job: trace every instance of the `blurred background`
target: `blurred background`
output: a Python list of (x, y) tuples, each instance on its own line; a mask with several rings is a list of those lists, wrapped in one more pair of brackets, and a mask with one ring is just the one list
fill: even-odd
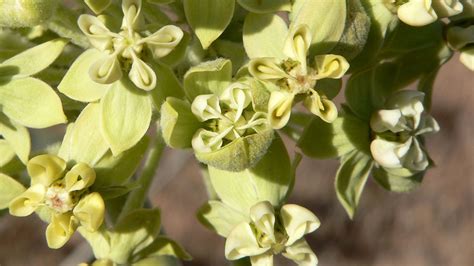
[[(349, 265), (406, 265), (411, 266), (434, 265), (474, 266), (474, 117), (474, 75), (458, 62), (458, 55), (443, 67), (437, 79), (434, 93), (432, 113), (442, 128), (438, 134), (429, 136), (427, 146), (437, 166), (429, 171), (418, 189), (408, 194), (399, 194), (387, 192), (369, 179), (364, 191), (355, 220), (351, 222), (338, 202), (332, 183), (339, 163), (335, 160), (320, 161), (304, 158), (298, 169), (295, 189), (289, 201), (304, 206), (316, 214), (321, 221), (321, 227), (307, 238), (319, 259), (320, 265), (344, 266)], [(224, 239), (200, 225), (195, 216), (195, 212), (207, 199), (197, 163), (189, 152), (166, 150), (150, 193), (151, 204), (162, 210), (162, 223), (168, 235), (181, 244), (195, 259), (190, 262), (184, 262), (184, 266), (215, 266), (226, 265), (224, 254)], [(5, 215), (0, 218), (0, 265), (73, 265), (85, 261), (92, 254), (84, 240), (78, 234), (64, 247), (59, 250), (48, 250), (44, 236), (45, 226), (36, 216), (21, 218)], [(294, 265), (283, 259), (275, 261), (275, 265)], [(294, 143), (287, 141), (287, 147), (292, 154), (295, 150)], [(39, 142), (46, 136), (39, 136)]]

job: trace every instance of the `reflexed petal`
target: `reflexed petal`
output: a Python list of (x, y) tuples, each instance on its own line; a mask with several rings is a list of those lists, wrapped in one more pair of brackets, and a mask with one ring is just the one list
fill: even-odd
[(350, 66), (346, 59), (339, 55), (330, 54), (326, 55), (320, 55), (315, 57), (315, 61), (317, 69), (317, 75), (318, 79), (329, 78), (333, 79), (337, 79), (342, 78)]
[(46, 230), (46, 237), (49, 248), (56, 249), (61, 248), (70, 238), (76, 230), (77, 226), (75, 222), (71, 213), (66, 213), (64, 214), (53, 214), (52, 217), (51, 222), (48, 226)]
[(250, 210), (250, 218), (253, 222), (258, 230), (265, 234), (269, 239), (272, 243), (267, 243), (270, 245), (275, 242), (274, 228), (275, 222), (275, 218), (274, 211), (273, 207), (269, 201), (263, 201), (253, 206)]
[(35, 157), (28, 161), (27, 168), (28, 173), (31, 178), (31, 184), (41, 184), (47, 187), (57, 179), (61, 177), (63, 173), (66, 168), (66, 162), (61, 158), (57, 156), (48, 154), (44, 154)]
[(240, 117), (244, 109), (249, 106), (252, 101), (252, 97), (250, 89), (245, 85), (241, 83), (233, 83), (221, 94), (220, 100), (225, 103), (231, 108), (237, 111), (236, 117)]
[(380, 133), (389, 130), (395, 133), (410, 129), (406, 125), (406, 121), (400, 110), (396, 109), (394, 110), (380, 110), (374, 113), (371, 118), (370, 123), (371, 129), (375, 132)]
[(22, 217), (27, 216), (34, 212), (45, 197), (46, 189), (42, 184), (36, 184), (27, 189), (27, 190), (11, 201), (9, 205), (9, 211), (11, 215), (16, 216)]
[(143, 42), (147, 44), (147, 45), (152, 51), (154, 55), (160, 58), (167, 55), (179, 44), (182, 39), (184, 35), (183, 31), (179, 27), (172, 25), (168, 25), (163, 27), (151, 35), (141, 40)]
[(260, 248), (257, 242), (256, 237), (250, 225), (244, 222), (239, 224), (232, 230), (227, 238), (225, 245), (225, 255), (227, 259), (231, 260), (235, 260), (246, 257), (251, 256), (259, 255), (264, 253), (270, 249), (270, 247), (264, 248)]
[(317, 93), (313, 93), (310, 97), (306, 97), (303, 103), (306, 108), (312, 113), (318, 116), (324, 121), (328, 123), (332, 123), (336, 119), (338, 115), (338, 111), (336, 105), (330, 100), (325, 97), (326, 96), (320, 97)]
[(288, 122), (291, 114), (292, 106), (294, 98), (294, 95), (290, 93), (281, 91), (273, 91), (271, 94), (268, 106), (268, 111), (269, 115), (270, 123), (274, 129), (279, 129), (284, 127)]
[(96, 192), (89, 194), (80, 200), (76, 206), (73, 211), (74, 216), (79, 220), (81, 225), (86, 227), (87, 230), (92, 231), (96, 231), (100, 227), (104, 220), (105, 209), (105, 205), (103, 200), (100, 194)]
[(458, 0), (432, 0), (432, 6), (438, 16), (442, 18), (443, 17), (448, 17), (453, 16), (459, 14), (463, 11), (463, 4)]
[(318, 260), (316, 256), (309, 245), (308, 244), (304, 239), (301, 239), (290, 246), (286, 248), (285, 252), (282, 255), (289, 259), (293, 260), (295, 263), (301, 266), (315, 266), (318, 264)]
[(424, 97), (424, 93), (419, 91), (411, 90), (401, 90), (392, 95), (387, 101), (386, 106), (391, 109), (400, 109), (403, 116), (407, 117), (411, 117), (413, 120), (413, 129), (418, 128), (420, 122), (421, 116), (424, 110), (423, 101)]
[(193, 137), (192, 142), (192, 146), (195, 151), (199, 152), (203, 152), (205, 153), (214, 151), (218, 149), (222, 146), (223, 142), (222, 140), (223, 136), (222, 133), (220, 136), (218, 133), (209, 131), (207, 130), (201, 129), (197, 131)]
[(89, 75), (92, 80), (98, 83), (103, 84), (110, 84), (118, 80), (122, 77), (122, 72), (119, 60), (118, 60), (117, 56), (113, 55), (109, 55), (100, 59), (92, 64), (89, 70)]
[(282, 219), (283, 225), (289, 237), (286, 244), (287, 246), (291, 245), (301, 238), (306, 234), (310, 233), (316, 230), (320, 225), (320, 221), (312, 212), (305, 208), (294, 204), (288, 204), (281, 207), (280, 215)]
[(409, 150), (412, 143), (412, 138), (409, 138), (407, 141), (402, 143), (389, 141), (382, 139), (376, 139), (371, 142), (370, 148), (372, 156), (377, 163), (384, 167), (391, 168), (398, 168), (402, 167), (402, 163), (401, 158), (406, 155)]
[(422, 171), (426, 169), (429, 165), (429, 162), (425, 152), (420, 146), (420, 144), (416, 138), (413, 138), (413, 142), (409, 150), (406, 154), (402, 159), (402, 166), (410, 170), (418, 171)]
[(437, 20), (437, 16), (434, 10), (431, 6), (431, 0), (411, 0), (404, 4), (399, 7), (397, 13), (400, 20), (409, 25), (414, 26), (423, 26), (432, 23)]
[(273, 256), (271, 252), (267, 252), (263, 254), (250, 257), (251, 265), (254, 266), (273, 266)]
[(149, 91), (155, 88), (157, 80), (156, 75), (152, 68), (147, 64), (135, 55), (133, 57), (133, 61), (132, 66), (128, 75), (131, 81), (139, 88), (144, 90)]
[(96, 178), (96, 174), (94, 170), (85, 163), (78, 163), (68, 172), (67, 172), (65, 176), (66, 186), (66, 190), (69, 192), (82, 190), (91, 186), (94, 182)]
[(416, 135), (420, 135), (428, 133), (435, 133), (439, 132), (440, 128), (439, 125), (435, 119), (431, 116), (429, 115), (425, 115), (427, 116), (423, 116), (421, 121), (419, 129), (416, 131)]
[(284, 48), (284, 52), (286, 56), (299, 62), (303, 65), (304, 72), (306, 72), (306, 61), (307, 53), (311, 44), (311, 33), (308, 26), (304, 24), (300, 24), (290, 29), (289, 34), (285, 42)]
[(143, 17), (140, 14), (142, 6), (142, 0), (123, 0), (122, 3), (122, 10), (124, 15), (122, 24), (121, 28), (123, 29), (132, 30), (139, 29), (142, 25), (144, 21)]
[(273, 58), (258, 58), (250, 60), (249, 64), (248, 69), (251, 75), (260, 80), (265, 81), (277, 81), (284, 78), (288, 77), (288, 74), (281, 68), (277, 59)]
[(221, 117), (221, 109), (219, 103), (219, 98), (215, 95), (210, 94), (208, 95), (200, 95), (195, 98), (191, 106), (191, 109), (194, 115), (201, 121), (205, 121), (211, 119), (216, 119)]
[(91, 15), (81, 15), (78, 20), (78, 25), (81, 30), (87, 37), (92, 46), (101, 51), (110, 50), (113, 48), (112, 40), (115, 34), (110, 31), (101, 20)]

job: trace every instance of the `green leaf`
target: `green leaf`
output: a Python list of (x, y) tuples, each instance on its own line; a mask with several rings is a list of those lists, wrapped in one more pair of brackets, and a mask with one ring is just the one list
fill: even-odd
[(228, 85), (229, 87), (232, 77), (232, 64), (230, 60), (224, 59), (217, 59), (213, 61), (209, 61), (193, 67), (188, 70), (184, 77), (184, 89), (187, 96), (191, 101), (199, 95), (206, 94), (214, 94), (219, 95)]
[(66, 117), (63, 112), (61, 102), (59, 97), (49, 85), (37, 79), (31, 78), (25, 78), (23, 79), (16, 79), (0, 86), (0, 106), (2, 110), (10, 119), (14, 120), (24, 126), (34, 128), (43, 128), (67, 122)]
[(339, 157), (346, 154), (355, 149), (368, 152), (370, 143), (370, 131), (369, 124), (353, 116), (347, 115), (343, 117), (339, 117), (332, 123), (327, 123), (317, 117), (314, 117), (309, 125), (305, 129), (297, 144), (304, 153), (305, 155), (320, 159)]
[(101, 129), (104, 137), (108, 143), (112, 151), (115, 156), (137, 144), (147, 131), (151, 120), (152, 110), (152, 105), (151, 100), (146, 93), (136, 87), (129, 81), (127, 77), (124, 77), (110, 88), (104, 97), (101, 102)]
[(338, 198), (351, 219), (353, 218), (366, 182), (373, 165), (372, 158), (366, 154), (357, 151), (353, 151), (341, 159), (341, 164), (336, 175), (335, 186)]
[(203, 126), (201, 122), (200, 123), (191, 111), (191, 105), (187, 102), (170, 96), (161, 107), (161, 117), (160, 122), (163, 138), (167, 145), (173, 148), (180, 148), (182, 149), (191, 147), (192, 139), (197, 130)]
[(222, 39), (217, 39), (213, 44), (213, 48), (219, 56), (230, 59), (232, 63), (233, 67), (233, 74), (235, 74), (239, 68), (243, 66), (246, 62), (246, 53), (244, 48), (241, 43), (226, 40)]
[(96, 259), (101, 259), (108, 258), (111, 250), (110, 241), (110, 237), (107, 231), (102, 228), (95, 232), (88, 231), (85, 227), (80, 226), (78, 229), (79, 233), (85, 238), (91, 247), (93, 252)]
[(286, 57), (283, 52), (284, 42), (288, 33), (288, 28), (285, 21), (279, 16), (275, 14), (269, 14), (263, 15), (259, 14), (249, 13), (245, 20), (243, 28), (243, 43), (247, 54), (249, 58), (272, 57), (281, 59), (285, 59)]
[[(30, 136), (28, 130), (24, 127), (9, 119), (0, 113), (0, 134), (4, 139), (0, 139), (2, 142), (3, 152), (0, 153), (0, 156), (8, 159), (8, 152), (14, 152), (23, 163), (26, 164), (29, 158), (30, 151), (31, 147), (31, 143)], [(2, 167), (6, 163), (8, 163), (12, 158), (0, 164)]]
[(222, 202), (244, 214), (248, 214), (249, 209), (258, 202), (267, 200), (274, 206), (279, 206), (285, 198), (291, 183), (294, 178), (290, 160), (285, 147), (281, 139), (277, 136), (268, 151), (262, 159), (252, 168), (244, 170), (240, 172), (229, 172), (209, 166), (209, 172), (211, 183)]
[(2, 0), (1, 4), (2, 8), (0, 10), (0, 27), (10, 27), (14, 28), (27, 27), (31, 27), (39, 25), (46, 22), (50, 18), (55, 14), (59, 0), (44, 0), (16, 1), (10, 0), (6, 1)]
[(111, 249), (109, 257), (115, 262), (121, 264), (130, 263), (132, 258), (155, 240), (160, 230), (160, 212), (156, 209), (138, 209), (131, 212), (118, 222), (111, 234), (110, 242), (111, 246)]
[(167, 97), (184, 98), (184, 90), (180, 82), (177, 78), (172, 69), (165, 65), (158, 62), (152, 64), (152, 68), (156, 74), (157, 80), (157, 87), (149, 92), (152, 97), (155, 107), (159, 110), (161, 106)]
[(290, 11), (291, 9), (291, 4), (290, 0), (237, 0), (240, 5), (246, 9), (251, 12), (258, 13), (271, 13), (279, 11)]
[(429, 113), (430, 109), (431, 111), (432, 102), (432, 98), (435, 80), (436, 80), (440, 67), (438, 67), (433, 70), (433, 71), (422, 76), (418, 84), (417, 89), (425, 94), (424, 101), (423, 105)]
[(316, 87), (317, 92), (321, 93), (327, 97), (328, 99), (332, 99), (336, 97), (339, 93), (341, 89), (342, 85), (342, 80), (340, 79), (335, 79), (325, 78), (327, 79), (318, 80)]
[(346, 15), (346, 1), (340, 1), (308, 0), (294, 0), (293, 9), (290, 13), (291, 25), (293, 27), (304, 24), (308, 25), (312, 34), (312, 45), (310, 49), (310, 55), (323, 54), (332, 50), (340, 39), (344, 31)]
[(108, 6), (112, 3), (112, 0), (84, 0), (84, 1), (87, 5), (95, 14), (99, 14), (106, 10)]
[(425, 171), (419, 172), (412, 172), (407, 169), (402, 168), (396, 169), (388, 169), (380, 167), (376, 167), (374, 170), (372, 175), (376, 182), (384, 188), (389, 191), (396, 192), (409, 192), (417, 188), (421, 184)]
[(147, 149), (149, 142), (148, 138), (145, 137), (132, 148), (124, 152), (117, 156), (114, 156), (110, 151), (105, 154), (97, 164), (95, 164), (94, 168), (96, 172), (96, 180), (93, 187), (106, 187), (114, 185), (120, 185), (125, 184), (136, 171), (137, 170), (144, 155)]
[(183, 3), (186, 17), (189, 24), (194, 31), (204, 49), (207, 49), (224, 31), (229, 24), (233, 16), (235, 4), (235, 0), (184, 0)]
[[(138, 261), (143, 259), (148, 258), (163, 256), (171, 256), (185, 260), (191, 260), (192, 258), (178, 243), (168, 238), (160, 236), (155, 239), (151, 244), (141, 251), (134, 257), (133, 262)], [(155, 264), (158, 265), (160, 264)]]
[(213, 152), (205, 153), (201, 153), (199, 152), (195, 153), (196, 158), (201, 162), (210, 166), (227, 171), (237, 172), (253, 166), (263, 157), (272, 142), (274, 133), (273, 130), (269, 129), (260, 133), (253, 134), (242, 138), (239, 138), (219, 149)]
[(100, 130), (100, 121), (101, 107), (99, 103), (90, 103), (83, 110), (72, 127), (68, 131), (68, 135), (64, 139), (62, 145), (66, 145), (70, 147), (61, 147), (61, 150), (67, 150), (68, 154), (63, 154), (63, 158), (67, 161), (71, 160), (77, 163), (82, 162), (92, 166), (94, 166), (102, 157), (108, 151), (109, 147)]
[[(0, 168), (4, 167), (6, 165), (16, 156), (15, 152), (11, 147), (9, 143), (5, 140), (4, 139), (0, 139), (0, 154), (2, 154), (2, 156), (0, 156)], [(0, 126), (1, 128), (1, 124)], [(0, 134), (1, 136), (1, 132)]]
[(94, 82), (90, 77), (89, 72), (90, 66), (102, 56), (102, 53), (94, 49), (87, 50), (78, 57), (70, 67), (68, 71), (58, 86), (58, 90), (70, 98), (82, 102), (91, 102), (99, 100), (111, 86), (110, 84), (101, 84)]
[(198, 211), (197, 216), (200, 222), (204, 225), (210, 229), (214, 231), (223, 237), (227, 237), (230, 232), (235, 226), (241, 222), (249, 220), (248, 216), (234, 209), (219, 201), (207, 201)]
[(26, 190), (23, 186), (23, 185), (14, 179), (8, 176), (1, 173), (0, 174), (0, 210), (7, 208), (8, 208), (10, 201), (22, 193)]
[(32, 48), (28, 49), (17, 55), (3, 62), (0, 66), (9, 66), (14, 67), (18, 69), (18, 73), (15, 74), (15, 77), (18, 78), (30, 76), (35, 74), (43, 70), (53, 63), (62, 52), (67, 43), (66, 39), (56, 39), (51, 41), (38, 45)]
[(108, 200), (120, 197), (121, 196), (125, 195), (130, 192), (140, 187), (140, 185), (135, 182), (136, 183), (131, 183), (124, 185), (110, 185), (110, 186), (94, 188), (94, 191), (100, 193), (101, 197), (105, 200)]

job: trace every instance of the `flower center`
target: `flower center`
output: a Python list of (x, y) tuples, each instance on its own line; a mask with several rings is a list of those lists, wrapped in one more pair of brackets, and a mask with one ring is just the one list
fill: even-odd
[(60, 213), (65, 213), (72, 210), (73, 209), (75, 205), (74, 201), (69, 192), (65, 190), (63, 186), (59, 185), (54, 185), (50, 187), (49, 187), (46, 193), (46, 197), (45, 204), (49, 207)]

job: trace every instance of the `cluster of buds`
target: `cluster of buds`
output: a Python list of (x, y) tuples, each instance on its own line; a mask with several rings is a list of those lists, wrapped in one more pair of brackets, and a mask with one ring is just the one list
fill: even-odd
[(225, 245), (225, 250), (226, 258), (230, 260), (235, 260), (249, 256), (253, 266), (264, 265), (273, 265), (273, 255), (281, 254), (287, 258), (292, 260), (299, 265), (317, 265), (317, 258), (306, 241), (303, 236), (314, 231), (319, 227), (320, 223), (317, 217), (310, 211), (300, 206), (292, 204), (283, 205), (279, 211), (275, 213), (273, 206), (267, 201), (256, 203), (250, 210), (250, 222), (242, 222), (234, 227), (227, 237)]
[(103, 199), (99, 193), (90, 191), (90, 187), (94, 184), (96, 176), (94, 169), (83, 163), (77, 164), (67, 171), (67, 166), (65, 161), (59, 157), (52, 155), (39, 155), (28, 161), (27, 168), (28, 173), (31, 178), (31, 186), (25, 191), (10, 202), (9, 209), (11, 215), (22, 217), (27, 216), (40, 209), (50, 213), (50, 217), (45, 218), (51, 220), (46, 230), (46, 237), (49, 248), (60, 248), (65, 244), (76, 230), (79, 225), (90, 231), (96, 231), (101, 225), (104, 219), (105, 207)]
[(391, 169), (396, 168), (405, 168), (412, 171), (423, 171), (430, 165), (426, 151), (422, 146), (421, 136), (425, 134), (439, 132), (439, 126), (433, 117), (424, 112), (423, 100), (424, 94), (418, 91), (404, 90), (396, 93), (388, 99), (385, 106), (388, 109), (379, 110), (373, 114), (370, 123), (371, 129), (376, 135), (370, 146), (372, 155), (376, 162), (383, 167)]
[(463, 11), (463, 4), (458, 0), (390, 0), (386, 1), (386, 5), (392, 12), (396, 13), (399, 19), (405, 23), (412, 26), (424, 26), (433, 23), (439, 18), (443, 18), (457, 15)]
[(172, 25), (168, 25), (151, 34), (140, 31), (143, 29), (144, 19), (141, 15), (142, 4), (142, 0), (125, 0), (121, 3), (124, 16), (121, 27), (121, 31), (118, 33), (112, 32), (101, 19), (90, 15), (81, 15), (78, 21), (79, 27), (88, 38), (92, 46), (105, 54), (90, 67), (89, 72), (91, 79), (98, 83), (107, 84), (113, 83), (121, 78), (123, 70), (127, 72), (130, 79), (138, 88), (148, 91), (155, 88), (157, 78), (154, 70), (142, 59), (146, 56), (146, 47), (151, 51), (153, 56), (160, 58), (169, 54), (179, 43), (183, 37), (183, 32), (179, 27)]
[(283, 53), (289, 58), (283, 60), (272, 58), (256, 58), (251, 60), (249, 64), (249, 72), (256, 78), (262, 81), (274, 82), (280, 88), (272, 92), (270, 98), (268, 108), (270, 123), (274, 129), (279, 129), (285, 126), (288, 122), (290, 117), (293, 104), (297, 96), (302, 96), (304, 105), (309, 111), (318, 116), (325, 121), (330, 123), (337, 118), (337, 109), (334, 103), (324, 95), (320, 94), (315, 88), (318, 80), (327, 78), (338, 79), (342, 77), (348, 69), (349, 65), (345, 58), (341, 56), (332, 54), (315, 56), (315, 69), (307, 65), (307, 56), (311, 41), (311, 36), (309, 28), (305, 25), (300, 25), (291, 30), (285, 44)]

